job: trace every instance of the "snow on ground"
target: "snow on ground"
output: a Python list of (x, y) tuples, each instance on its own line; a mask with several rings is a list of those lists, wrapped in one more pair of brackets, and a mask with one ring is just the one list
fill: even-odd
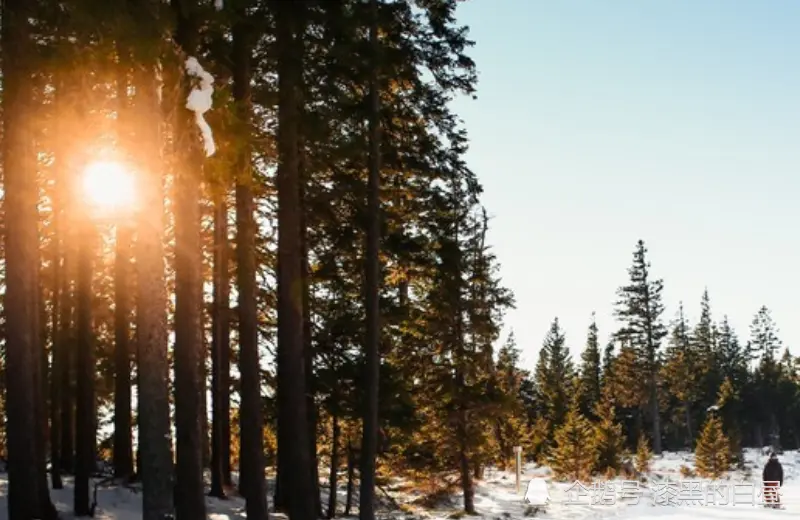
[[(692, 453), (667, 453), (653, 460), (647, 482), (638, 484), (620, 479), (612, 480), (613, 489), (603, 480), (595, 482), (595, 491), (607, 491), (592, 504), (590, 495), (576, 496), (574, 483), (553, 482), (549, 468), (529, 464), (523, 468), (520, 490), (516, 490), (514, 472), (487, 469), (483, 479), (476, 482), (475, 505), (480, 516), (489, 520), (522, 519), (531, 517), (555, 520), (611, 519), (630, 520), (756, 520), (800, 518), (800, 451), (787, 451), (779, 457), (784, 469), (784, 485), (781, 491), (782, 510), (765, 509), (761, 504), (761, 471), (768, 457), (758, 450), (747, 450), (745, 470), (732, 472), (721, 480), (714, 483), (690, 476), (682, 477), (681, 468), (691, 469), (695, 466)], [(436, 506), (424, 508), (418, 505), (423, 493), (407, 483), (394, 482), (379, 489), (377, 493), (382, 504), (380, 516), (398, 520), (453, 519), (460, 518), (461, 495), (442, 496)], [(124, 487), (102, 487), (98, 489), (96, 520), (137, 520), (141, 518), (141, 493)], [(207, 498), (209, 520), (231, 520), (245, 517), (243, 499), (234, 496), (226, 500)], [(717, 503), (687, 502), (667, 504), (668, 492), (691, 489), (706, 491), (714, 484), (718, 486)], [(53, 499), (65, 520), (71, 519), (72, 483), (66, 479), (64, 489), (52, 491)], [(526, 504), (524, 498), (530, 480), (538, 498), (545, 492), (550, 498), (545, 509)], [(6, 493), (7, 485), (6, 475), (0, 473), (0, 520), (7, 519)], [(346, 489), (343, 482), (338, 492), (340, 508), (344, 505)], [(268, 478), (268, 495), (272, 494), (273, 478)], [(322, 494), (323, 505), (327, 503), (327, 493), (323, 485)], [(357, 487), (352, 511), (357, 514)], [(682, 500), (680, 494), (672, 500)]]
[[(475, 504), (479, 515), (493, 520), (530, 518), (531, 517), (558, 520), (606, 519), (635, 520), (710, 520), (714, 519), (755, 520), (782, 518), (800, 518), (800, 452), (788, 451), (779, 457), (784, 469), (784, 485), (780, 492), (784, 510), (767, 509), (762, 505), (761, 486), (761, 472), (768, 457), (757, 450), (747, 450), (745, 454), (745, 470), (732, 472), (721, 480), (714, 482), (691, 476), (682, 477), (681, 468), (694, 469), (694, 456), (690, 453), (667, 453), (654, 458), (647, 482), (635, 484), (620, 478), (611, 481), (597, 480), (593, 492), (591, 483), (584, 483), (589, 492), (581, 497), (576, 494), (578, 487), (571, 483), (554, 482), (549, 468), (528, 464), (523, 469), (519, 494), (515, 488), (515, 477), (513, 471), (487, 470), (483, 480), (476, 483)], [(544, 509), (531, 506), (523, 501), (529, 481), (543, 479), (547, 484), (549, 503)], [(452, 518), (460, 516), (458, 512), (462, 496), (449, 497), (439, 508), (416, 513), (420, 516), (431, 518)], [(701, 497), (708, 493), (706, 500), (681, 500)], [(592, 504), (592, 492), (596, 498)], [(669, 504), (670, 493), (673, 497)]]

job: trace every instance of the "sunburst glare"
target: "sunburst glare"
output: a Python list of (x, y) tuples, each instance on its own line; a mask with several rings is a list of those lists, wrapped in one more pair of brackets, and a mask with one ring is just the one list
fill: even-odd
[(88, 164), (84, 170), (81, 186), (84, 202), (100, 213), (118, 215), (131, 211), (136, 203), (136, 189), (135, 180), (132, 172), (119, 162), (108, 160), (99, 160)]

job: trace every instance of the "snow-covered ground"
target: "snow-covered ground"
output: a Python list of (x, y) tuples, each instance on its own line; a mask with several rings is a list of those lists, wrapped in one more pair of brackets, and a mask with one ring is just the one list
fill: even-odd
[[(558, 520), (602, 519), (637, 520), (762, 520), (778, 518), (800, 518), (800, 452), (786, 452), (779, 457), (784, 469), (784, 485), (781, 491), (782, 510), (766, 509), (762, 504), (760, 475), (767, 457), (757, 450), (746, 450), (746, 471), (735, 471), (714, 483), (681, 474), (681, 466), (692, 469), (695, 464), (691, 453), (668, 453), (654, 459), (647, 482), (637, 484), (619, 479), (610, 481), (598, 480), (594, 484), (584, 483), (589, 491), (588, 495), (578, 495), (576, 484), (552, 482), (549, 469), (531, 464), (523, 467), (521, 491), (516, 492), (514, 472), (487, 469), (483, 480), (476, 482), (475, 504), (480, 516), (492, 520), (538, 518)], [(445, 496), (438, 501), (438, 505), (423, 507), (418, 504), (423, 493), (406, 484), (393, 483), (382, 488), (377, 494), (387, 506), (380, 516), (403, 520), (459, 518), (461, 497), (457, 495)], [(141, 494), (126, 488), (112, 487), (98, 489), (96, 518), (100, 520), (132, 520), (141, 518)], [(236, 496), (227, 500), (207, 499), (209, 518), (213, 520), (229, 520), (245, 517), (243, 501)], [(540, 509), (525, 503), (524, 497), (528, 482), (541, 478), (534, 486), (546, 487), (550, 499), (546, 508)], [(72, 491), (71, 482), (67, 481), (64, 490), (51, 491), (53, 498), (65, 519), (71, 518)], [(0, 475), (0, 520), (6, 519), (6, 475)], [(344, 501), (344, 486), (340, 486), (340, 508)], [(327, 501), (323, 490), (323, 504)]]

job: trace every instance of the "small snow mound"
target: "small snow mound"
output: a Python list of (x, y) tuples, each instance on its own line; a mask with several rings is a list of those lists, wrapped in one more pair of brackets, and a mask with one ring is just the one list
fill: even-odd
[(529, 481), (526, 491), (524, 499), (526, 503), (536, 506), (542, 506), (546, 505), (550, 499), (546, 481), (541, 478), (534, 478)]

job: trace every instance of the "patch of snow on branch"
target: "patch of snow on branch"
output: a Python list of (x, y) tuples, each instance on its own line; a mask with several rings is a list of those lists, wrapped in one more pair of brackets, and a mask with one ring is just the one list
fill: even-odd
[(222, 10), (224, 6), (224, 0), (214, 0), (214, 4), (217, 11)]
[(187, 74), (191, 76), (199, 79), (199, 86), (192, 89), (187, 98), (186, 104), (186, 108), (194, 112), (197, 125), (200, 130), (204, 143), (206, 156), (210, 156), (214, 154), (216, 150), (211, 128), (206, 121), (204, 117), (205, 112), (212, 108), (212, 99), (214, 78), (202, 68), (197, 59), (193, 57), (189, 57), (185, 63)]

